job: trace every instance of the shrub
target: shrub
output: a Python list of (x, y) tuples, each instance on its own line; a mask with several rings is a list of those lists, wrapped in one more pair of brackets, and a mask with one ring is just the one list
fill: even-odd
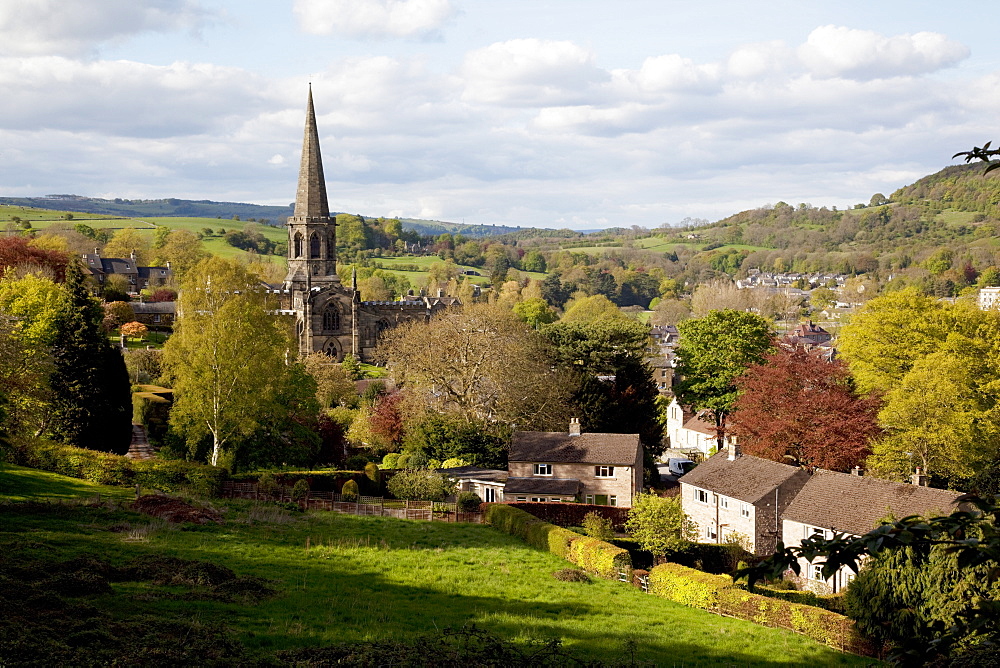
[(370, 462), (370, 458), (366, 455), (360, 454), (356, 454), (348, 458), (345, 463), (345, 468), (352, 470), (363, 470), (366, 465)]
[(590, 512), (584, 517), (583, 524), (583, 528), (588, 536), (604, 541), (610, 540), (614, 538), (614, 534), (611, 520), (600, 515), (594, 512)]
[(276, 497), (280, 491), (280, 487), (275, 479), (274, 475), (266, 471), (265, 473), (261, 474), (257, 483), (258, 494), (268, 498)]
[(409, 467), (410, 453), (403, 452), (399, 454), (397, 458), (395, 468), (404, 469)]
[(357, 482), (353, 480), (348, 480), (344, 485), (341, 491), (341, 497), (344, 502), (357, 502), (359, 497), (359, 487)]
[(592, 582), (589, 576), (585, 572), (578, 569), (565, 568), (553, 573), (553, 577), (558, 580), (566, 582), (581, 582), (588, 583)]
[(446, 469), (463, 467), (469, 465), (466, 460), (458, 457), (453, 457), (444, 460), (441, 464), (440, 468)]
[(299, 479), (292, 488), (291, 497), (293, 501), (301, 501), (306, 498), (310, 490), (308, 481), (304, 479)]
[(379, 466), (373, 462), (368, 462), (364, 468), (364, 472), (366, 476), (370, 480), (377, 485), (380, 483)]
[(628, 551), (597, 539), (585, 537), (568, 530), (543, 521), (524, 511), (506, 504), (487, 504), (484, 517), (487, 523), (509, 534), (519, 537), (530, 545), (550, 552), (568, 560), (587, 571), (609, 579), (617, 578), (619, 571), (631, 571), (631, 562)]
[(459, 494), (457, 498), (457, 502), (458, 510), (462, 512), (477, 512), (482, 502), (482, 500), (479, 495), (473, 492), (466, 491)]
[(394, 469), (398, 467), (399, 453), (387, 453), (383, 458), (381, 467), (384, 469)]
[(683, 549), (696, 537), (696, 527), (683, 511), (680, 498), (665, 498), (650, 494), (638, 494), (633, 500), (633, 504), (628, 513), (628, 520), (625, 525), (626, 529), (643, 548), (655, 554), (663, 554), (669, 550)]
[(731, 578), (721, 575), (713, 575), (673, 563), (668, 563), (654, 567), (650, 572), (650, 589), (651, 593), (688, 606), (714, 610), (718, 604), (718, 592), (733, 585)]
[(442, 501), (455, 492), (455, 483), (442, 475), (426, 469), (404, 469), (395, 474), (387, 483), (388, 490), (396, 499)]

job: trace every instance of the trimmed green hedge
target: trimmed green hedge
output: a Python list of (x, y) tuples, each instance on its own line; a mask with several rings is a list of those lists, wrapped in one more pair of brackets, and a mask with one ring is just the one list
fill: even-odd
[(132, 460), (124, 456), (44, 441), (39, 441), (18, 449), (15, 455), (17, 464), (48, 471), (100, 484), (116, 486), (130, 486), (138, 484), (145, 488), (158, 489), (168, 493), (187, 489), (204, 496), (217, 496), (227, 475), (225, 469), (179, 460)]
[(655, 566), (650, 573), (650, 592), (676, 602), (765, 625), (794, 631), (836, 648), (858, 654), (870, 656), (874, 655), (873, 645), (859, 634), (853, 621), (846, 616), (820, 608), (752, 593), (738, 586), (727, 576), (713, 575), (672, 563)]
[(606, 542), (584, 536), (543, 521), (521, 509), (504, 504), (492, 503), (485, 506), (484, 521), (502, 531), (520, 538), (533, 547), (546, 550), (571, 562), (591, 573), (610, 579), (617, 579), (619, 571), (631, 572), (631, 561), (628, 551)]
[(382, 491), (379, 483), (373, 481), (365, 471), (347, 470), (319, 470), (315, 471), (282, 471), (238, 473), (230, 476), (229, 480), (236, 482), (258, 482), (262, 475), (269, 473), (277, 484), (283, 487), (292, 487), (301, 480), (306, 481), (312, 491), (341, 493), (343, 486), (347, 481), (352, 480), (358, 484), (360, 493), (369, 496), (380, 496)]
[(809, 591), (775, 589), (762, 585), (757, 585), (754, 589), (754, 593), (767, 597), (820, 608), (845, 615), (846, 611), (843, 594), (819, 594)]

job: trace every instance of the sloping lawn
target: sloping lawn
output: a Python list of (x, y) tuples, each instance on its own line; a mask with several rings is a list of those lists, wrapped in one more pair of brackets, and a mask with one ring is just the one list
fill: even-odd
[[(264, 655), (276, 650), (379, 639), (405, 640), (441, 629), (473, 623), (512, 640), (560, 638), (568, 649), (601, 661), (618, 661), (627, 642), (635, 642), (636, 659), (662, 665), (866, 665), (871, 661), (839, 653), (800, 636), (676, 605), (617, 582), (568, 583), (555, 580), (551, 573), (570, 564), (486, 526), (421, 522), (349, 516), (319, 511), (303, 514), (242, 501), (217, 502), (227, 521), (222, 525), (172, 527), (121, 509), (12, 504), (0, 505), (0, 550), (22, 562), (41, 559), (59, 561), (85, 554), (102, 557), (118, 567), (143, 554), (204, 560), (232, 569), (237, 575), (267, 578), (280, 595), (255, 604), (230, 602), (174, 592), (171, 596), (145, 582), (115, 582), (114, 593), (95, 596), (88, 602), (119, 620), (138, 618), (206, 620), (227, 626), (252, 654)], [(118, 529), (124, 522), (130, 526), (129, 538)]]
[(99, 485), (86, 481), (40, 470), (0, 463), (0, 500), (11, 501), (39, 500), (54, 499), (60, 500), (77, 499), (89, 499), (100, 495), (102, 499), (127, 500), (134, 497), (134, 489)]

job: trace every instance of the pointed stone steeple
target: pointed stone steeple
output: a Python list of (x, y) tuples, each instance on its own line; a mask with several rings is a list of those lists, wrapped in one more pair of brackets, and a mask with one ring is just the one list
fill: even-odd
[(293, 217), (298, 219), (329, 218), (329, 209), (320, 148), (318, 132), (310, 83), (299, 177)]

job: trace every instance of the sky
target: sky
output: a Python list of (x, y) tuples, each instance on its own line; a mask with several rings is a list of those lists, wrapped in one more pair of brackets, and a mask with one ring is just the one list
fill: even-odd
[(284, 205), (294, 200), (308, 85), (312, 83), (331, 209), (370, 216), (399, 216), (470, 223), (582, 229), (680, 224), (686, 217), (711, 220), (779, 201), (845, 208), (891, 191), (956, 162), (951, 155), (1000, 137), (1000, 41), (994, 37), (1000, 6), (990, 2), (895, 0), (700, 0), (142, 0), (0, 0), (0, 197), (63, 194), (140, 199), (171, 197)]

